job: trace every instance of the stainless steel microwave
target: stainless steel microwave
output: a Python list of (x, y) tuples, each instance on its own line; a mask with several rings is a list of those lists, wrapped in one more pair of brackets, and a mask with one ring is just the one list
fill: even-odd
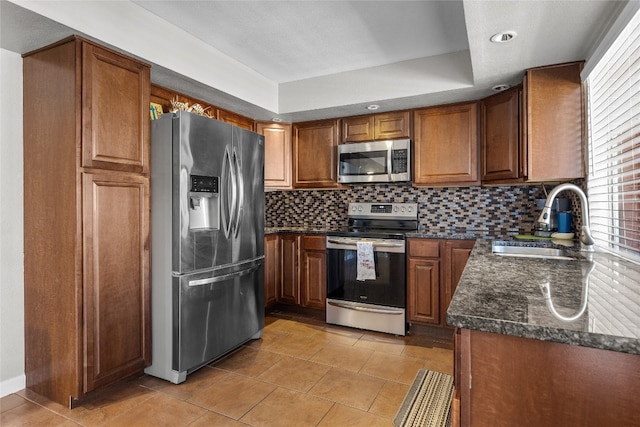
[(338, 183), (353, 183), (407, 182), (411, 180), (411, 141), (407, 139), (342, 144), (338, 146)]

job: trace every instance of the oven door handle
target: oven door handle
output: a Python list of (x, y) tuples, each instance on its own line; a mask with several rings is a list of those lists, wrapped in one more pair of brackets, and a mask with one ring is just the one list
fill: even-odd
[(347, 302), (342, 303), (333, 301), (327, 301), (328, 304), (336, 307), (353, 310), (381, 314), (400, 315), (404, 314), (404, 310), (400, 309), (386, 308), (374, 308), (369, 306), (365, 307), (360, 305), (350, 304)]
[[(377, 242), (379, 243), (373, 243), (374, 249), (375, 247), (388, 248), (404, 248), (404, 242), (398, 243), (383, 243)], [(340, 245), (345, 246), (351, 246), (355, 249), (357, 246), (357, 241), (342, 241), (331, 239), (327, 239), (327, 243)]]

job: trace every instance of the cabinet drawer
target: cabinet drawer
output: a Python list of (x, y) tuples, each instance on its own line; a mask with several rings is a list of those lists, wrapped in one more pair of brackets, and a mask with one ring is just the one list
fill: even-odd
[(417, 257), (440, 258), (440, 243), (438, 240), (420, 239), (409, 239), (409, 257)]
[(302, 241), (302, 245), (304, 250), (315, 250), (326, 251), (326, 239), (324, 235), (304, 235)]

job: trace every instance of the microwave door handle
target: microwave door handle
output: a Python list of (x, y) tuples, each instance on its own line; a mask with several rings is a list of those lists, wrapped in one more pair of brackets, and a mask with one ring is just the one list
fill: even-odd
[(393, 181), (392, 176), (392, 165), (393, 149), (393, 145), (390, 141), (388, 146), (389, 148), (387, 152), (388, 153), (387, 158), (388, 181), (391, 182)]

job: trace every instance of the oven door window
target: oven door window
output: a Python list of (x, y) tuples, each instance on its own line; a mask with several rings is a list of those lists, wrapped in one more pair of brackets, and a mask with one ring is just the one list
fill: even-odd
[(357, 254), (356, 250), (330, 249), (327, 252), (328, 256), (327, 265), (327, 298), (341, 300), (375, 304), (394, 307), (405, 308), (405, 254), (374, 251), (374, 259), (376, 274), (376, 280), (357, 281)]
[(378, 175), (387, 175), (388, 173), (387, 164), (388, 150), (381, 150), (379, 151), (373, 151), (349, 153), (341, 153), (339, 161), (340, 167), (340, 175), (345, 176)]

